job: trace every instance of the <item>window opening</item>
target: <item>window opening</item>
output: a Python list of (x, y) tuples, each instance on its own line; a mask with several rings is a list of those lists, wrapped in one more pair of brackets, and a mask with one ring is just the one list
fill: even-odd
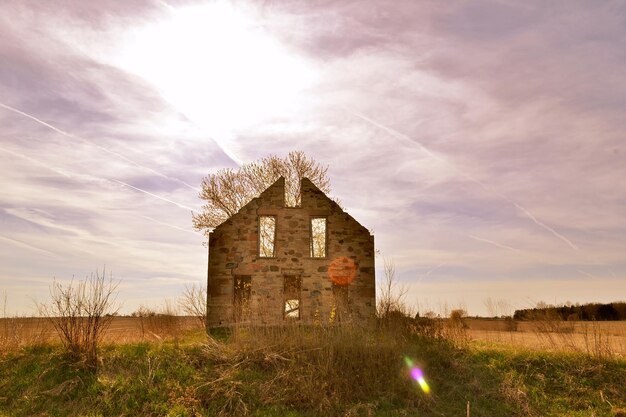
[(301, 277), (294, 275), (284, 275), (284, 309), (283, 313), (285, 319), (300, 319), (300, 311)]
[(310, 236), (310, 256), (314, 258), (326, 258), (326, 218), (322, 217), (316, 217), (311, 219), (310, 226), (311, 235)]
[(234, 314), (234, 318), (235, 322), (239, 322), (249, 317), (251, 293), (251, 276), (247, 275), (236, 275), (234, 278), (234, 296), (233, 300)]
[(276, 217), (272, 216), (259, 216), (259, 257), (275, 257), (275, 247), (276, 225)]
[(349, 316), (351, 311), (350, 307), (349, 290), (349, 285), (340, 285), (332, 284), (332, 290), (333, 296), (332, 315), (335, 321), (340, 322), (345, 319)]

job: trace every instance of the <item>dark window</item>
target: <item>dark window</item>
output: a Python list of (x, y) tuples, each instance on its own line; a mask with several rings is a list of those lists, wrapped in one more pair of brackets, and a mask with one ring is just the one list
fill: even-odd
[(247, 275), (234, 275), (234, 296), (233, 301), (234, 321), (239, 322), (249, 318), (251, 291), (251, 276)]
[(300, 315), (301, 291), (301, 277), (296, 275), (284, 275), (284, 309), (283, 313), (285, 319), (298, 319), (302, 316)]
[(349, 285), (340, 285), (332, 284), (334, 320), (340, 322), (346, 319), (350, 314), (351, 310), (350, 306), (349, 289)]

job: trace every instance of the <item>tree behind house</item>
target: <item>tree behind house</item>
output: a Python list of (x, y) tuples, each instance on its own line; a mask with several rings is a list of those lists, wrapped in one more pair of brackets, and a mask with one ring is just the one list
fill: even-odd
[(193, 227), (205, 231), (218, 225), (236, 213), (242, 207), (261, 193), (281, 176), (285, 177), (285, 205), (290, 206), (296, 206), (300, 204), (300, 180), (305, 177), (312, 181), (324, 193), (330, 193), (330, 182), (327, 176), (327, 167), (323, 166), (302, 152), (298, 151), (292, 151), (284, 158), (271, 155), (258, 161), (245, 164), (237, 169), (226, 168), (209, 175), (203, 179), (199, 197), (206, 202), (201, 213), (192, 213)]

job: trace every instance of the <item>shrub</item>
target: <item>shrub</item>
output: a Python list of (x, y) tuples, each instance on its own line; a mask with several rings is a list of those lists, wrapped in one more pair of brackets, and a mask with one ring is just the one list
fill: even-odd
[(204, 286), (194, 284), (190, 286), (186, 286), (184, 291), (178, 302), (179, 306), (185, 314), (193, 317), (197, 317), (203, 327), (206, 327), (207, 303), (207, 288)]
[(55, 280), (50, 288), (51, 303), (37, 305), (39, 311), (52, 325), (58, 334), (65, 349), (78, 359), (84, 360), (89, 367), (95, 368), (97, 364), (97, 346), (104, 333), (109, 326), (118, 309), (115, 300), (115, 294), (118, 282), (113, 282), (112, 277), (105, 279), (105, 272), (104, 268), (101, 275), (97, 271), (83, 280), (76, 282), (72, 280), (66, 287)]

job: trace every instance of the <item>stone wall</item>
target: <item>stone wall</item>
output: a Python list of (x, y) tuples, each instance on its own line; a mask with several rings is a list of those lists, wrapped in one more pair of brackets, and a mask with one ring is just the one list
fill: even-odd
[[(285, 283), (297, 278), (300, 285), (299, 320), (305, 323), (333, 323), (339, 321), (362, 321), (373, 317), (375, 313), (375, 267), (374, 238), (367, 230), (305, 178), (301, 183), (302, 195), (300, 207), (284, 207), (284, 177), (277, 181), (212, 232), (209, 236), (208, 294), (208, 326), (223, 326), (238, 321), (266, 324), (279, 324), (292, 319), (285, 316), (285, 291), (291, 295), (292, 290), (286, 290)], [(259, 216), (276, 216), (275, 257), (263, 258), (259, 256)], [(314, 258), (310, 257), (310, 223), (312, 217), (326, 217), (326, 258)], [(239, 306), (242, 285), (246, 286), (245, 305)], [(234, 294), (239, 284), (238, 299)]]

